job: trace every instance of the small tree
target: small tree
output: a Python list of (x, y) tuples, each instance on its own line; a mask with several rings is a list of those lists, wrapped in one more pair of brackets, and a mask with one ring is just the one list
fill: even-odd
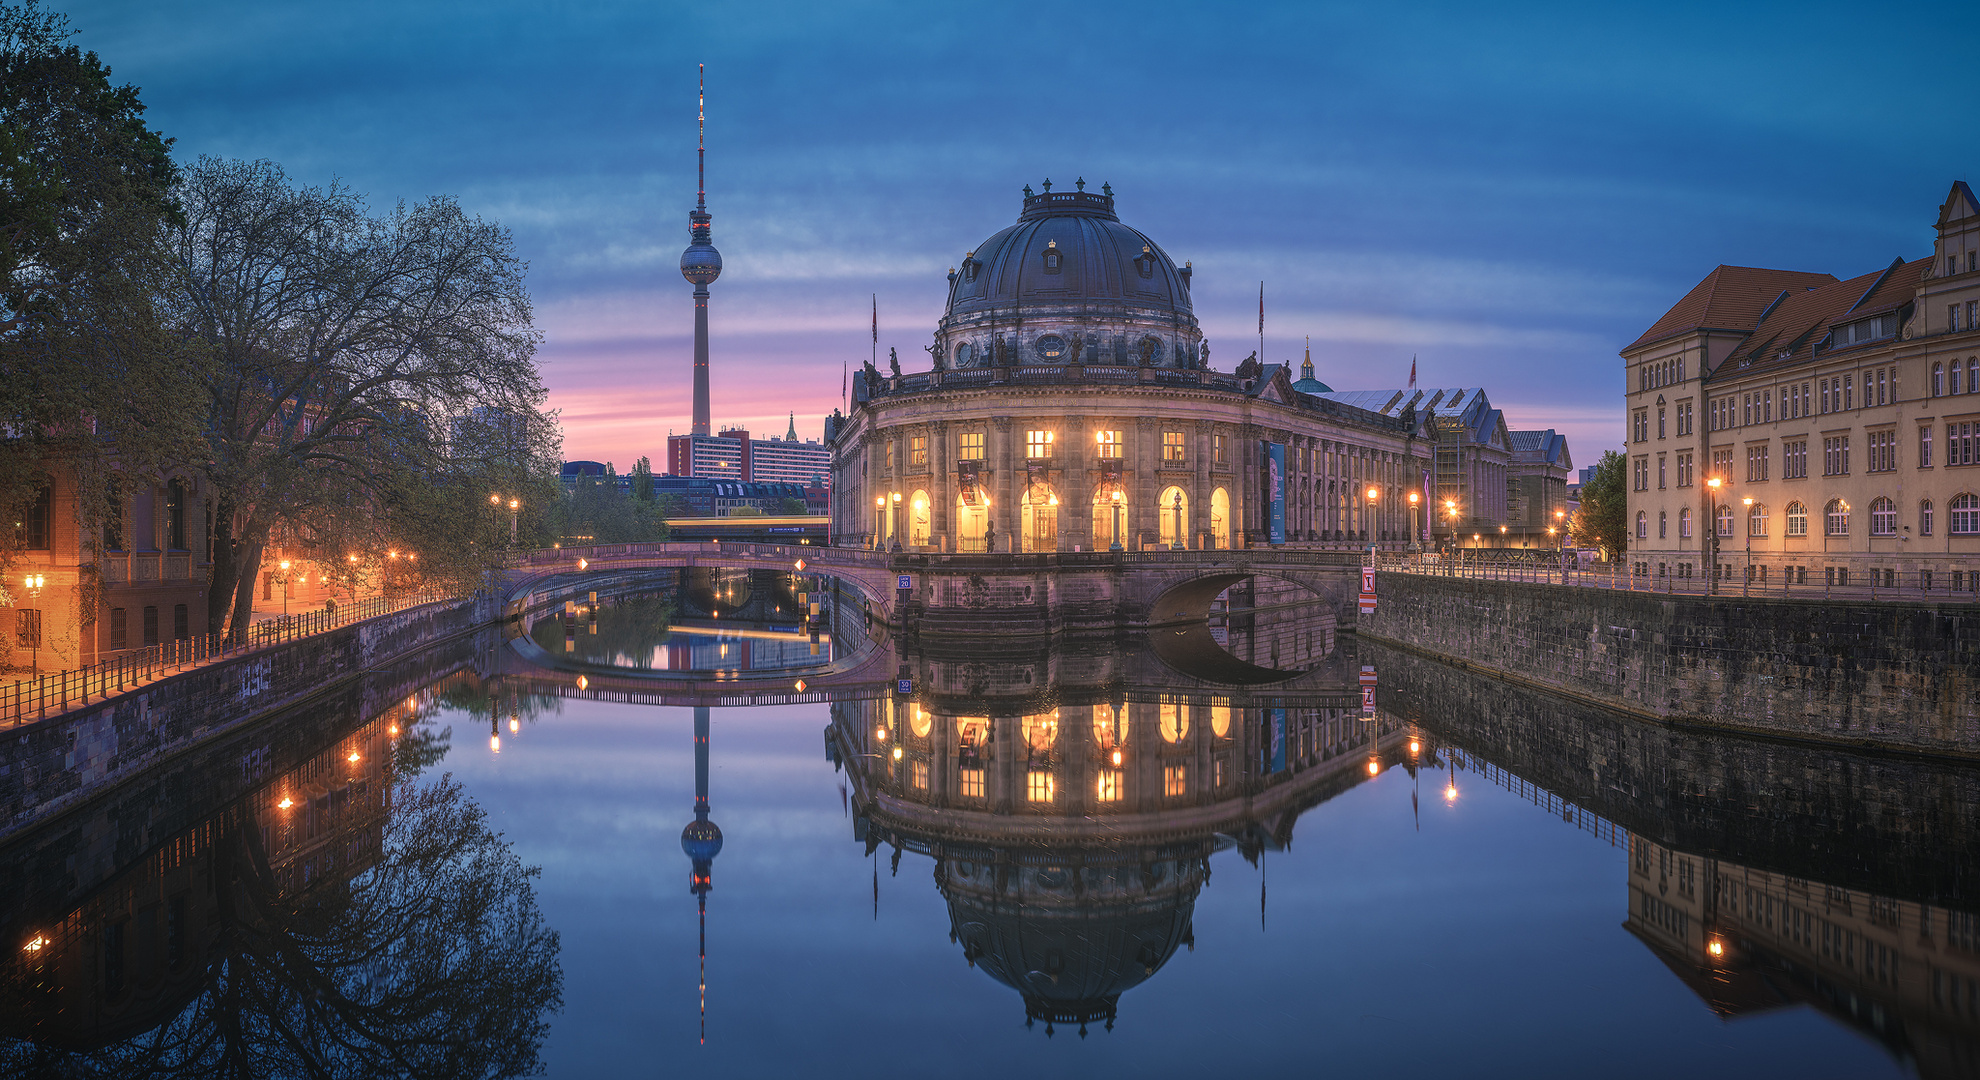
[(1598, 463), (1593, 477), (1582, 486), (1580, 507), (1572, 521), (1571, 534), (1577, 546), (1598, 548), (1605, 559), (1613, 559), (1626, 552), (1628, 540), (1627, 522), (1626, 457), (1614, 451), (1606, 451)]
[(637, 461), (632, 472), (633, 496), (643, 502), (653, 502), (655, 495), (655, 486), (649, 457), (642, 455)]

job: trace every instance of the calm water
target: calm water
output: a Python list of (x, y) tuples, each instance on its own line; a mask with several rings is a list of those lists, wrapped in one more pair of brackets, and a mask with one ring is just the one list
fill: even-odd
[[(1972, 770), (1676, 735), (1483, 684), (1411, 658), (1304, 633), (1307, 672), (1281, 684), (1223, 686), (1183, 675), (1137, 645), (998, 656), (954, 643), (874, 656), (886, 684), (850, 687), (827, 702), (720, 707), (597, 700), (612, 667), (799, 673), (866, 655), (823, 634), (818, 654), (780, 611), (745, 611), (727, 635), (692, 596), (611, 606), (532, 626), (528, 644), (486, 642), (388, 710), (349, 721), (236, 798), (182, 788), (146, 842), (106, 846), (82, 828), (7, 848), (19, 937), (47, 942), (13, 973), (5, 1069), (107, 1075), (188, 1075), (245, 1048), (250, 1071), (299, 1076), (319, 1051), (339, 1076), (389, 1074), (395, 1024), (477, 1028), (478, 1050), (433, 1030), (409, 1038), (420, 1075), (489, 1074), (526, 1066), (535, 1034), (549, 1075), (944, 1075), (948, 1076), (1373, 1072), (1399, 1076), (1972, 1075), (1980, 1056)], [(706, 815), (722, 836), (697, 897), (682, 830), (697, 819), (696, 723), (706, 723)], [(1377, 715), (1364, 720), (1357, 681), (1364, 664), (1378, 674)], [(1217, 638), (1240, 655), (1257, 644), (1222, 626)], [(915, 682), (908, 698), (887, 692), (902, 663)]]

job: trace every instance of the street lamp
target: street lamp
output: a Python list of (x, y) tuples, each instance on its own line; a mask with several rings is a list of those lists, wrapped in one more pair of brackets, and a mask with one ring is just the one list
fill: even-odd
[(1743, 504), (1747, 512), (1745, 551), (1746, 559), (1745, 579), (1742, 584), (1742, 596), (1748, 595), (1748, 591), (1752, 578), (1751, 546), (1752, 530), (1751, 508), (1755, 499), (1751, 497), (1743, 497)]
[(520, 500), (512, 497), (509, 501), (509, 508), (511, 512), (511, 520), (510, 543), (512, 547), (516, 545), (518, 537), (518, 516), (520, 505)]
[(902, 492), (896, 491), (891, 494), (893, 506), (889, 521), (890, 531), (893, 535), (891, 551), (897, 552), (901, 551), (899, 520), (901, 507)]
[(284, 605), (284, 620), (288, 615), (290, 585), (289, 571), (291, 566), (290, 560), (284, 559), (279, 562), (280, 578), (283, 587)]
[(1708, 586), (1710, 594), (1716, 595), (1719, 590), (1718, 573), (1720, 544), (1719, 529), (1717, 524), (1719, 507), (1718, 496), (1724, 481), (1718, 475), (1707, 479), (1707, 486), (1709, 490), (1710, 516), (1708, 531), (1711, 541), (1709, 557)]
[(1447, 526), (1450, 532), (1452, 543), (1456, 544), (1456, 528), (1458, 513), (1456, 500), (1447, 498), (1444, 503), (1447, 516)]
[(1113, 536), (1110, 552), (1120, 552), (1124, 550), (1121, 540), (1122, 523), (1123, 497), (1120, 491), (1116, 489), (1111, 493)]
[[(1367, 517), (1373, 519), (1376, 515), (1376, 510), (1380, 495), (1379, 489), (1371, 484), (1364, 493), (1368, 504)], [(1376, 543), (1380, 533), (1379, 526), (1372, 523), (1369, 529), (1371, 561), (1376, 548)]]
[(1409, 541), (1406, 550), (1409, 554), (1419, 554), (1421, 550), (1417, 516), (1419, 507), (1420, 493), (1415, 490), (1411, 490), (1408, 495), (1409, 509), (1409, 518), (1408, 525), (1410, 532)]
[[(42, 635), (42, 611), (34, 608), (30, 622), (28, 638), (31, 649), (33, 675), (38, 678), (38, 650)], [(26, 591), (31, 599), (37, 599), (45, 585), (45, 574), (26, 574), (23, 580)]]
[(886, 501), (885, 496), (875, 496), (876, 508), (874, 550), (881, 550), (884, 544), (884, 529), (883, 516), (885, 511)]
[(1183, 502), (1184, 498), (1183, 494), (1179, 488), (1174, 496), (1174, 530), (1171, 550), (1184, 550)]

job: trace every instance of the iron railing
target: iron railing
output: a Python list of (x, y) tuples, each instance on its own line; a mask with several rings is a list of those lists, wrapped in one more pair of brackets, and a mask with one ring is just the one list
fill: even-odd
[(249, 625), (242, 641), (227, 641), (219, 634), (203, 634), (129, 650), (103, 662), (71, 670), (52, 672), (0, 685), (0, 726), (17, 726), (102, 700), (179, 672), (428, 603), (457, 598), (450, 594), (419, 591), (388, 597), (370, 597), (337, 608), (275, 617)]
[(1570, 568), (1553, 556), (1508, 558), (1506, 553), (1480, 549), (1439, 554), (1403, 555), (1384, 553), (1377, 556), (1377, 568), (1385, 572), (1697, 596), (1821, 599), (1906, 600), (1952, 603), (1980, 603), (1980, 569), (1926, 569), (1868, 568), (1726, 564), (1728, 570), (1713, 581), (1710, 566), (1695, 566), (1688, 575), (1674, 566), (1643, 563), (1606, 563)]

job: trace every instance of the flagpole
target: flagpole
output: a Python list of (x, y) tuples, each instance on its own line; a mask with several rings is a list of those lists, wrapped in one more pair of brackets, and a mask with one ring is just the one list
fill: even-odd
[(1259, 298), (1259, 316), (1258, 325), (1260, 344), (1258, 356), (1261, 367), (1264, 363), (1265, 357), (1265, 349), (1264, 328), (1265, 316), (1264, 293), (1264, 283), (1261, 279)]

